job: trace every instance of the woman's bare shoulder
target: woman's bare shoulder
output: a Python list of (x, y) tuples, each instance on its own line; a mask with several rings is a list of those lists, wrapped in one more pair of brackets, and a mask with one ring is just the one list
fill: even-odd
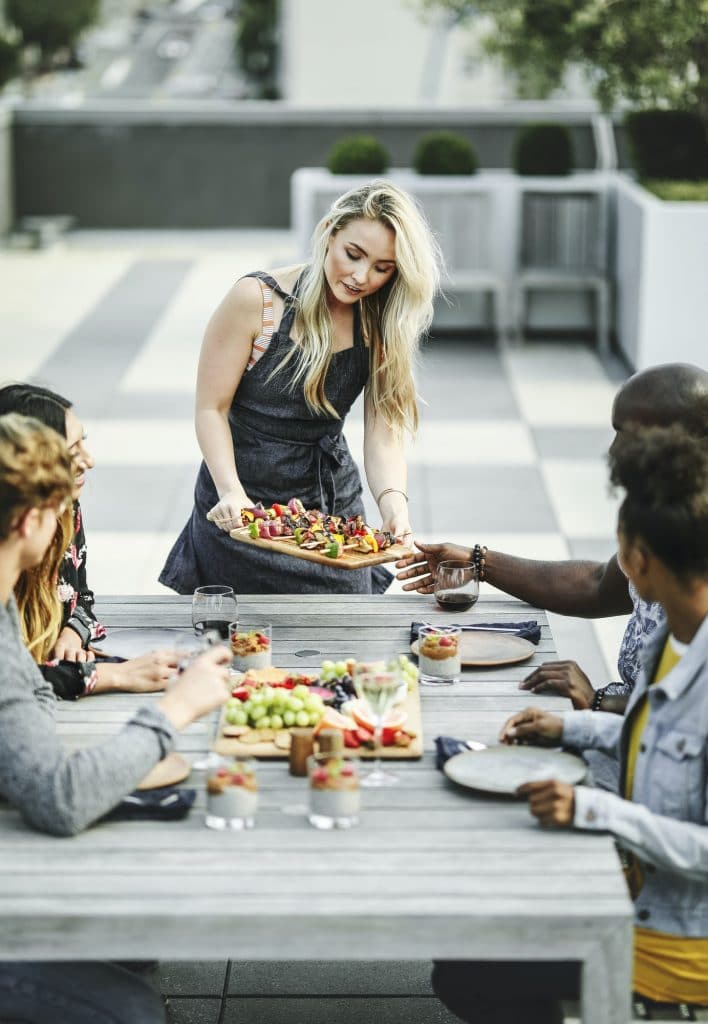
[(284, 292), (290, 294), (295, 284), (303, 269), (304, 264), (296, 264), (278, 268), (268, 271), (268, 273), (276, 282)]

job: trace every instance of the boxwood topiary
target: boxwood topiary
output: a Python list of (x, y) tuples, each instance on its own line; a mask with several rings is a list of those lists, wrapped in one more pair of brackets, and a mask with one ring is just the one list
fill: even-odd
[(421, 138), (416, 148), (413, 160), (414, 169), (421, 175), (469, 175), (477, 172), (478, 162), (474, 147), (462, 136), (449, 132), (430, 133)]
[(334, 145), (327, 159), (327, 167), (334, 174), (380, 174), (386, 171), (390, 161), (389, 154), (381, 142), (372, 136), (366, 136), (362, 135), (345, 138)]
[(708, 176), (708, 146), (706, 126), (698, 114), (686, 111), (666, 110), (645, 110), (631, 113), (626, 117), (625, 122), (633, 165), (640, 179), (695, 180)]
[(570, 174), (574, 167), (574, 157), (572, 137), (567, 127), (556, 123), (537, 122), (525, 126), (518, 131), (514, 143), (512, 162), (514, 169), (518, 174), (532, 176), (548, 175), (557, 176)]

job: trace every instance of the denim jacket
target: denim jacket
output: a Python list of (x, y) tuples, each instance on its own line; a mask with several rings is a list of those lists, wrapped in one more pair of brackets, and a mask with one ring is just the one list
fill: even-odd
[(632, 801), (611, 793), (580, 786), (575, 788), (575, 826), (582, 829), (611, 831), (622, 846), (638, 857), (644, 867), (644, 884), (635, 902), (635, 921), (638, 926), (689, 937), (708, 937), (708, 658), (708, 621), (706, 617), (679, 663), (661, 682), (649, 687), (668, 632), (665, 622), (646, 640), (639, 677), (624, 717), (601, 712), (575, 711), (565, 715), (562, 742), (578, 748), (594, 747), (618, 754), (624, 777), (619, 790), (623, 793), (630, 728), (642, 697), (648, 692), (650, 714), (637, 755)]

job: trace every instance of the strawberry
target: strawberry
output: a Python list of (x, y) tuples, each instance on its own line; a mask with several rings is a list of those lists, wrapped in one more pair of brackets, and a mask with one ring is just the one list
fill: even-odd
[(360, 730), (355, 730), (353, 729), (344, 731), (344, 746), (353, 749), (359, 748), (361, 744), (358, 734)]

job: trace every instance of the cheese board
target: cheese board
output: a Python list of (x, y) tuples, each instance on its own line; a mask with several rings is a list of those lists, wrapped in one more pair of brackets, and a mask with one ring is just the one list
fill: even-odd
[(229, 532), (233, 540), (285, 555), (318, 563), (345, 570), (354, 570), (396, 561), (411, 552), (405, 544), (397, 543), (377, 552), (364, 553), (357, 550), (349, 550), (345, 546), (337, 558), (330, 557), (320, 550), (313, 550), (299, 546), (292, 537), (281, 537), (268, 539), (250, 536), (247, 527), (240, 527)]
[[(261, 729), (244, 726), (231, 726), (227, 720), (227, 708), (223, 707), (213, 748), (216, 753), (233, 757), (251, 757), (267, 759), (288, 759), (290, 746), (288, 729)], [(346, 753), (363, 758), (373, 758), (377, 756), (387, 760), (406, 760), (422, 758), (423, 751), (422, 718), (418, 682), (409, 683), (405, 699), (395, 706), (391, 714), (392, 728), (388, 731), (392, 738), (395, 733), (394, 724), (405, 735), (408, 745), (401, 746), (394, 743), (382, 746), (377, 750), (366, 744), (351, 748), (346, 744)], [(339, 728), (341, 717), (337, 712), (326, 712), (320, 727), (329, 728)], [(366, 720), (359, 702), (354, 700), (358, 721)], [(352, 730), (371, 735), (370, 731), (357, 726), (357, 720), (351, 718)]]

